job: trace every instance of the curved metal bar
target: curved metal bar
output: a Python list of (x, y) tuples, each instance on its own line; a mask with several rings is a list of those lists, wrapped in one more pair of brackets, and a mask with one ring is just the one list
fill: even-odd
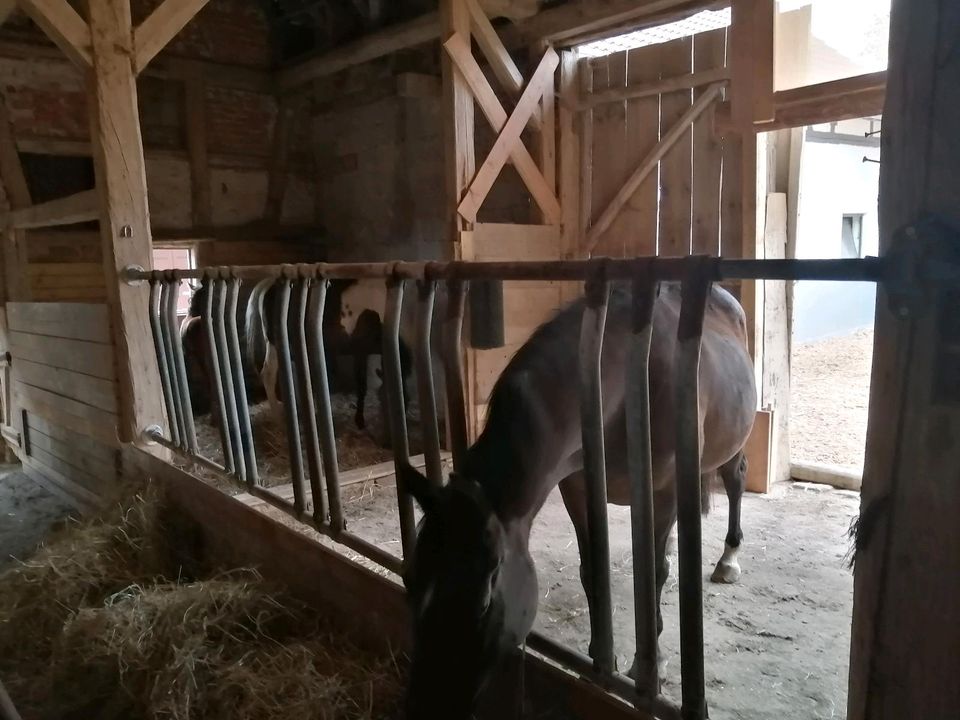
[(310, 293), (307, 323), (312, 332), (308, 346), (309, 364), (318, 412), (319, 434), (329, 507), (331, 532), (335, 538), (345, 527), (342, 509), (337, 452), (323, 333), (323, 319), (328, 283), (325, 279), (312, 284)]
[(207, 291), (205, 299), (204, 316), (203, 320), (206, 333), (208, 348), (209, 370), (212, 376), (216, 397), (217, 408), (219, 413), (219, 431), (224, 457), (224, 465), (228, 473), (236, 473), (236, 464), (230, 429), (228, 422), (228, 409), (224, 378), (229, 376), (229, 372), (224, 372), (224, 365), (221, 360), (215, 325), (215, 308), (214, 304), (217, 281), (208, 277), (205, 281)]
[(170, 284), (166, 306), (166, 313), (172, 358), (172, 365), (176, 379), (175, 385), (178, 389), (179, 403), (181, 412), (182, 446), (190, 452), (197, 453), (197, 444), (192, 405), (190, 397), (182, 344), (177, 317), (177, 299), (179, 292), (179, 282), (175, 281)]
[(179, 384), (179, 378), (177, 374), (170, 328), (168, 318), (167, 308), (172, 283), (160, 281), (160, 295), (158, 311), (158, 316), (164, 351), (166, 355), (171, 384), (172, 398), (174, 405), (174, 414), (172, 420), (172, 425), (175, 429), (177, 437), (176, 443), (186, 451), (186, 437), (183, 420), (183, 414)]
[(682, 707), (684, 720), (703, 720), (707, 716), (705, 692), (703, 633), (701, 495), (701, 439), (699, 405), (699, 367), (704, 317), (711, 281), (708, 258), (693, 257), (688, 259), (688, 272), (682, 286), (682, 298), (678, 329), (678, 344), (675, 356), (676, 408), (676, 437), (675, 454), (678, 518), (678, 565), (680, 620)]
[(314, 519), (319, 523), (326, 522), (326, 504), (324, 496), (321, 454), (315, 404), (315, 398), (310, 371), (306, 333), (307, 321), (307, 309), (310, 280), (301, 278), (297, 283), (296, 314), (296, 368), (302, 413), (301, 417), (304, 426), (308, 468)]
[(161, 291), (161, 282), (151, 279), (148, 311), (155, 350), (157, 358), (171, 441), (178, 446), (180, 442), (179, 421), (168, 362), (167, 345), (161, 317), (162, 313), (162, 307), (160, 303)]
[(226, 330), (236, 405), (240, 426), (240, 444), (248, 485), (255, 486), (259, 484), (259, 478), (249, 405), (238, 332), (237, 316), (240, 279), (232, 278), (228, 284), (226, 316)]
[(226, 330), (226, 316), (228, 291), (226, 279), (219, 279), (214, 282), (216, 298), (216, 312), (213, 319), (215, 337), (217, 344), (217, 354), (220, 364), (220, 373), (223, 384), (223, 393), (226, 409), (225, 414), (227, 419), (235, 471), (242, 482), (247, 482), (247, 466), (244, 458), (243, 443), (236, 397), (235, 386), (233, 381), (234, 375), (230, 354)]
[(433, 373), (433, 358), (431, 337), (435, 298), (435, 283), (421, 280), (418, 284), (418, 310), (415, 354), (421, 426), (427, 478), (437, 487), (443, 485), (443, 475), (435, 387)]
[(291, 289), (291, 280), (284, 278), (276, 285), (280, 290), (280, 297), (274, 318), (279, 357), (281, 386), (287, 430), (291, 479), (294, 492), (294, 505), (296, 512), (300, 514), (306, 511), (306, 493), (300, 433), (299, 417), (290, 345), (288, 324)]
[(464, 377), (462, 355), (462, 331), (467, 285), (459, 280), (448, 281), (448, 304), (446, 317), (444, 321), (443, 351), (447, 404), (447, 418), (453, 462), (455, 472), (462, 472), (468, 445), (468, 439), (466, 415), (466, 403), (464, 395)]
[(657, 604), (656, 567), (650, 403), (649, 360), (652, 336), (652, 318), (657, 286), (646, 276), (639, 276), (633, 281), (632, 334), (626, 368), (625, 397), (628, 468), (631, 490), (631, 522), (635, 612), (636, 656), (636, 691), (649, 704), (659, 695)]
[(401, 478), (401, 468), (409, 464), (409, 452), (399, 340), (404, 284), (402, 280), (391, 278), (387, 282), (387, 301), (384, 320), (382, 358), (392, 447), (397, 479), (398, 506), (403, 554), (405, 560), (412, 553), (416, 537), (416, 529), (412, 497), (407, 490)]
[(586, 487), (587, 529), (590, 543), (590, 554), (588, 560), (589, 583), (593, 601), (590, 607), (591, 618), (591, 653), (598, 672), (609, 674), (615, 670), (610, 577), (610, 563), (601, 378), (601, 357), (607, 309), (608, 287), (606, 280), (592, 279), (587, 281), (585, 292), (587, 300), (582, 319), (579, 352), (580, 408), (582, 430), (583, 466)]

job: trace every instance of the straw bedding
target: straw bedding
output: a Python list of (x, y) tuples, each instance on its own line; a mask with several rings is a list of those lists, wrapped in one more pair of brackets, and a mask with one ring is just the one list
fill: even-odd
[(394, 717), (402, 690), (402, 670), (396, 658), (372, 655), (359, 647), (326, 617), (267, 584), (253, 570), (215, 571), (191, 560), (183, 542), (191, 537), (179, 519), (165, 512), (157, 492), (149, 489), (100, 517), (62, 528), (29, 560), (0, 575), (0, 676), (23, 716), (33, 718), (198, 718), (242, 720), (282, 718), (367, 719)]

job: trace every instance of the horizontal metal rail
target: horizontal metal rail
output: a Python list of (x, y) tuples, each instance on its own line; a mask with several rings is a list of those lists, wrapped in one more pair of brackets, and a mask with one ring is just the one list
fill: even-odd
[[(689, 257), (642, 257), (626, 259), (599, 258), (588, 260), (482, 262), (415, 262), (226, 266), (191, 269), (146, 271), (132, 268), (124, 271), (124, 278), (128, 281), (212, 278), (274, 279), (377, 279), (388, 278), (426, 280), (472, 280), (493, 279), (509, 281), (563, 281), (584, 280), (596, 274), (601, 265), (608, 280), (632, 279), (640, 273), (654, 281), (681, 281), (685, 275)], [(798, 259), (710, 259), (709, 280), (716, 282), (731, 280), (806, 280), (882, 282), (897, 269), (884, 258), (868, 257), (859, 259), (802, 260)]]

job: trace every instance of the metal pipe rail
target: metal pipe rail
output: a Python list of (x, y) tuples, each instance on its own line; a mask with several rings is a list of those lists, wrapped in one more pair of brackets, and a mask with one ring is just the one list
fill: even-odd
[[(583, 559), (591, 588), (592, 658), (535, 633), (529, 637), (529, 647), (662, 719), (705, 720), (707, 709), (704, 683), (700, 503), (699, 357), (706, 302), (711, 284), (723, 280), (822, 280), (882, 282), (900, 288), (917, 286), (917, 272), (901, 260), (872, 258), (845, 260), (728, 260), (702, 257), (536, 262), (416, 262), (219, 267), (160, 271), (126, 270), (128, 282), (150, 281), (150, 319), (169, 424), (169, 437), (153, 426), (144, 435), (183, 457), (231, 478), (248, 492), (391, 571), (401, 573), (403, 560), (347, 531), (342, 507), (326, 352), (322, 330), (328, 280), (340, 278), (384, 280), (387, 294), (382, 353), (392, 447), (397, 474), (410, 460), (399, 341), (405, 281), (417, 279), (415, 361), (421, 416), (425, 423), (424, 450), (429, 480), (443, 483), (431, 339), (437, 284), (446, 285), (447, 305), (440, 324), (448, 429), (455, 471), (462, 471), (468, 446), (461, 335), (469, 280), (586, 281), (586, 303), (581, 322), (579, 354), (580, 407), (591, 555)], [(653, 306), (659, 281), (681, 282), (681, 306), (676, 357), (676, 474), (678, 510), (682, 709), (661, 696), (657, 664), (658, 617), (649, 377)], [(636, 679), (631, 681), (616, 672), (611, 599), (601, 369), (609, 283), (632, 281), (632, 322), (625, 392), (637, 648)], [(242, 281), (264, 281), (275, 310), (265, 321), (279, 353), (281, 390), (294, 494), (293, 503), (263, 487), (257, 469), (237, 324), (237, 296)], [(203, 324), (221, 431), (224, 466), (199, 454), (184, 355), (175, 311), (180, 281), (201, 277), (207, 291)], [(415, 542), (413, 503), (401, 479), (397, 487), (403, 558), (409, 558)]]

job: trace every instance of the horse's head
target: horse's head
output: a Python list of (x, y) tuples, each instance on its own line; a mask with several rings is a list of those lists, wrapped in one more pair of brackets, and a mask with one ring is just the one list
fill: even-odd
[(442, 717), (451, 720), (465, 720), (470, 717), (477, 697), (503, 653), (515, 642), (505, 627), (505, 604), (500, 581), (506, 546), (506, 533), (478, 483), (454, 476), (444, 488), (433, 487), (423, 475), (409, 467), (402, 474), (403, 481), (424, 511), (413, 556), (404, 573), (413, 619), (414, 647), (407, 697), (407, 717), (411, 720)]

